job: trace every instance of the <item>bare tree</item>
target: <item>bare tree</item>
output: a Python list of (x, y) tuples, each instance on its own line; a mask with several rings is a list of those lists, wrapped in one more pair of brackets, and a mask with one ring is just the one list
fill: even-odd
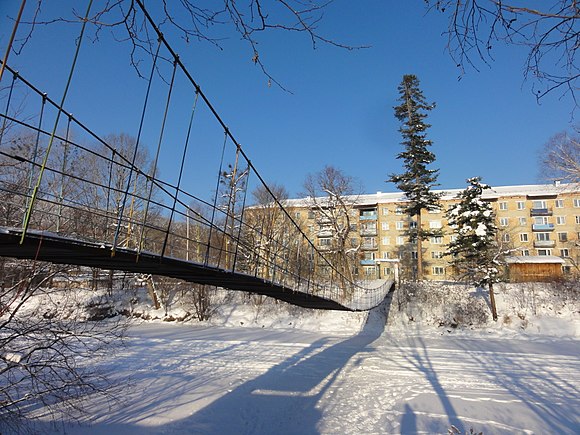
[(49, 288), (51, 281), (60, 274), (68, 275), (67, 267), (20, 261), (4, 266), (0, 293), (0, 432), (5, 433), (17, 433), (23, 431), (23, 417), (32, 418), (27, 413), (31, 406), (43, 406), (46, 413), (56, 419), (62, 416), (75, 419), (83, 409), (83, 398), (90, 394), (102, 394), (110, 398), (111, 384), (85, 362), (110, 354), (124, 331), (124, 324), (115, 322), (100, 323), (88, 320), (79, 308), (79, 302), (71, 290)]
[(488, 65), (493, 59), (494, 46), (497, 42), (526, 47), (528, 51), (524, 71), (525, 78), (535, 80), (537, 84), (532, 84), (532, 89), (538, 100), (551, 92), (558, 91), (562, 94), (570, 94), (575, 109), (578, 105), (575, 94), (580, 73), (575, 62), (575, 54), (580, 38), (580, 29), (577, 22), (580, 17), (580, 6), (576, 0), (547, 0), (529, 5), (525, 2), (509, 0), (425, 0), (430, 9), (434, 9), (444, 14), (449, 18), (447, 31), (449, 52), (463, 73), (467, 64), (477, 69), (477, 61), (481, 60)]
[[(304, 0), (276, 0), (272, 1), (256, 0), (239, 1), (223, 0), (202, 5), (193, 0), (174, 1), (162, 0), (160, 4), (161, 15), (153, 18), (163, 33), (175, 32), (187, 43), (194, 41), (211, 43), (221, 50), (232, 34), (240, 38), (246, 45), (248, 52), (248, 61), (254, 63), (268, 79), (268, 85), (273, 83), (285, 89), (280, 82), (276, 80), (266, 67), (261, 49), (262, 35), (278, 31), (303, 34), (310, 40), (313, 48), (322, 43), (350, 50), (363, 47), (343, 44), (323, 34), (317, 29), (326, 9), (331, 5), (332, 1)], [(115, 40), (131, 43), (131, 62), (140, 74), (142, 56), (152, 54), (157, 43), (157, 36), (147, 24), (147, 19), (141, 12), (142, 0), (108, 0), (97, 10), (91, 12), (88, 19), (94, 26), (93, 40), (98, 40), (104, 31), (110, 31)], [(85, 19), (83, 11), (78, 11), (74, 8), (67, 12), (57, 16), (46, 16), (41, 7), (45, 0), (37, 0), (37, 6), (32, 19), (23, 23), (29, 26), (25, 34), (16, 41), (15, 51), (19, 52), (30, 38), (37, 26), (61, 22), (77, 22)]]
[(545, 177), (553, 181), (559, 180), (571, 183), (580, 184), (580, 137), (577, 132), (570, 134), (565, 132), (561, 132), (552, 137), (544, 146), (540, 156), (541, 169)]
[[(324, 239), (329, 240), (330, 244), (322, 247), (330, 261), (340, 274), (340, 279), (344, 281), (353, 281), (353, 268), (357, 263), (357, 254), (360, 246), (351, 246), (350, 240), (354, 225), (358, 220), (358, 214), (352, 213), (361, 189), (356, 188), (355, 180), (341, 170), (331, 166), (327, 166), (319, 172), (307, 175), (304, 184), (304, 195), (308, 197), (311, 209), (315, 212), (317, 222), (319, 226), (319, 235), (325, 235)], [(343, 289), (347, 288), (347, 283), (343, 282)], [(353, 223), (353, 214), (357, 220)]]

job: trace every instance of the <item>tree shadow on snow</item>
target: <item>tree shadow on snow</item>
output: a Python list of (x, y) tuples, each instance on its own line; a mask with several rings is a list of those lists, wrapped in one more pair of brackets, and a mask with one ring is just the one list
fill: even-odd
[(326, 348), (327, 339), (321, 339), (284, 361), (270, 369), (264, 374), (237, 387), (195, 414), (188, 418), (172, 424), (166, 425), (163, 429), (171, 433), (222, 434), (294, 434), (299, 433), (303, 435), (319, 434), (318, 424), (322, 416), (322, 411), (319, 407), (319, 401), (335, 382), (341, 371), (352, 357), (366, 348), (382, 334), (390, 305), (385, 302), (385, 314), (381, 322), (372, 322), (371, 317), (377, 314), (371, 312), (360, 334)]

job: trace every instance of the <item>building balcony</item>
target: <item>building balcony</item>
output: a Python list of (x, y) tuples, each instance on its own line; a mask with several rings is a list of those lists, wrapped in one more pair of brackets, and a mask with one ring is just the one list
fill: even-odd
[(370, 265), (368, 266), (376, 265), (376, 261), (371, 259), (362, 259), (361, 261), (360, 259), (360, 264), (363, 265)]
[(555, 241), (547, 240), (549, 241), (540, 241), (536, 240), (535, 242), (534, 240), (534, 247), (537, 248), (553, 248), (555, 245)]
[(549, 223), (547, 224), (533, 224), (532, 227), (532, 231), (553, 231), (554, 229), (554, 224)]
[(323, 238), (333, 237), (332, 236), (332, 230), (320, 230), (317, 232), (317, 236)]
[(552, 214), (552, 210), (549, 208), (532, 208), (530, 211), (530, 215), (533, 216), (551, 216)]
[(363, 236), (376, 236), (377, 234), (377, 228), (361, 228), (360, 231), (360, 235)]
[(361, 247), (361, 249), (366, 250), (374, 250), (378, 249), (378, 245), (376, 244), (362, 244)]
[(374, 215), (360, 215), (360, 220), (377, 220), (377, 214), (372, 214)]

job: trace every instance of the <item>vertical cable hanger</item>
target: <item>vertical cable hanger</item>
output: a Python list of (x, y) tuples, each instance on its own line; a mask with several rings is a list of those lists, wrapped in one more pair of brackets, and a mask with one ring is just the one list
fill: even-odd
[(121, 205), (118, 211), (118, 218), (111, 250), (111, 256), (115, 256), (115, 252), (118, 242), (119, 235), (127, 199), (130, 188), (139, 146), (144, 123), (145, 116), (151, 89), (153, 79), (162, 42), (162, 35), (158, 39), (158, 45), (154, 56), (144, 101), (138, 132), (131, 162), (131, 165), (126, 187)]
[(177, 58), (174, 58), (172, 75), (169, 87), (160, 133), (155, 157), (150, 177), (150, 186), (146, 203), (143, 219), (142, 221), (138, 247), (137, 252), (137, 260), (138, 262), (139, 254), (143, 248), (146, 223), (152, 195), (157, 169), (160, 150), (163, 140), (164, 133), (171, 100), (172, 93), (175, 81), (175, 77), (177, 68)]
[(109, 217), (110, 210), (109, 209), (110, 204), (111, 188), (111, 183), (113, 176), (113, 166), (115, 162), (116, 149), (111, 149), (111, 158), (109, 167), (108, 182), (106, 200), (105, 228), (104, 233), (106, 241), (108, 239)]
[(59, 233), (61, 224), (63, 203), (64, 191), (64, 184), (67, 159), (69, 140), (70, 131), (70, 127), (73, 115), (69, 114), (65, 138), (63, 154), (63, 158), (61, 174), (61, 181), (60, 185), (58, 203), (59, 203), (57, 219), (56, 232)]
[[(183, 151), (175, 194), (169, 220), (161, 253), (162, 258), (164, 256), (173, 219), (175, 211), (177, 201), (180, 190), (180, 187), (183, 173), (184, 165), (187, 155), (188, 148), (193, 122), (194, 117), (196, 110), (199, 94), (199, 89), (196, 89), (195, 96), (190, 117), (189, 122), (186, 138)], [(187, 207), (187, 218), (189, 218), (189, 207)], [(189, 235), (187, 235), (186, 242), (189, 243)], [(187, 229), (189, 229), (189, 225), (187, 225)]]
[(11, 101), (15, 84), (16, 81), (18, 77), (18, 73), (14, 71), (10, 87), (8, 98), (6, 104), (5, 115), (0, 132), (0, 144), (1, 146), (2, 142), (7, 123), (7, 117), (10, 106)]
[(215, 192), (214, 200), (212, 209), (212, 213), (208, 238), (207, 247), (205, 258), (205, 264), (207, 267), (209, 261), (211, 242), (212, 234), (214, 226), (214, 222), (219, 190), (219, 186), (222, 174), (223, 165), (225, 150), (229, 133), (227, 128), (225, 128), (224, 133), (224, 138), (218, 173)]
[(58, 125), (68, 93), (76, 66), (85, 31), (93, 0), (89, 0), (87, 7), (80, 34), (76, 44), (76, 48), (66, 85), (58, 109), (54, 125), (39, 173), (24, 220), (24, 221), (20, 243), (21, 245), (24, 241), (37, 195), (40, 186), (56, 133)]
[[(241, 236), (242, 231), (246, 200), (247, 196), (247, 192), (249, 183), (248, 182), (250, 175), (250, 169), (249, 165), (245, 172), (244, 176), (246, 177), (246, 181), (244, 187), (244, 192), (242, 204), (241, 213), (239, 221), (239, 228), (238, 233), (236, 239), (236, 243), (232, 268), (232, 270), (234, 273), (237, 260), (239, 244)], [(235, 223), (235, 216), (234, 221)]]

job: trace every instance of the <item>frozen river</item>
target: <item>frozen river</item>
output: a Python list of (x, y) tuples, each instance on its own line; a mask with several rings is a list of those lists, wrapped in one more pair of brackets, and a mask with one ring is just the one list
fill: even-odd
[(198, 327), (189, 325), (150, 323), (132, 327), (126, 348), (115, 357), (101, 364), (101, 368), (113, 373), (120, 385), (129, 384), (116, 394), (118, 401), (111, 406), (94, 400), (91, 405), (92, 420), (88, 426), (66, 426), (67, 434), (380, 434), (447, 433), (453, 425), (463, 433), (472, 429), (485, 435), (523, 433), (550, 434), (580, 434), (580, 373), (579, 342), (573, 339), (526, 336), (519, 338), (505, 338), (477, 333), (432, 333), (396, 335), (367, 331), (354, 336), (331, 336), (311, 332), (241, 328)]

